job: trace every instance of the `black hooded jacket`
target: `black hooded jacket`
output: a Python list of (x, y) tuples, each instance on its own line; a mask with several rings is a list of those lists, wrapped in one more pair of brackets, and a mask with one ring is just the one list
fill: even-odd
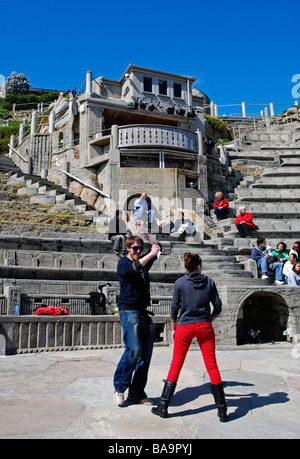
[[(214, 281), (210, 278), (203, 274), (198, 272), (194, 273), (189, 273), (175, 281), (173, 297), (171, 305), (171, 318), (174, 322), (177, 320), (179, 309), (180, 311), (180, 315), (178, 323), (181, 325), (202, 322), (211, 322), (212, 317), (219, 315), (222, 309), (222, 302), (220, 298)], [(211, 310), (210, 302), (213, 306), (212, 312)]]

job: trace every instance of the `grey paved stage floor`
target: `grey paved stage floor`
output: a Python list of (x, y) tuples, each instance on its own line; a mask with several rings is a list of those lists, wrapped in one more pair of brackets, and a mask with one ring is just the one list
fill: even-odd
[[(169, 419), (163, 419), (152, 414), (150, 406), (133, 405), (126, 402), (122, 408), (114, 405), (112, 378), (123, 349), (113, 349), (49, 352), (0, 357), (0, 439), (177, 439), (267, 439), (300, 439), (300, 348), (287, 344), (266, 345), (258, 347), (218, 348), (217, 356), (222, 378), (226, 383), (225, 392), (228, 405), (229, 418), (227, 423), (220, 423), (209, 387), (209, 382), (200, 351), (193, 348), (189, 352), (169, 410)], [(166, 378), (172, 355), (172, 347), (155, 347), (147, 387), (148, 396), (157, 402), (163, 386), (162, 379)]]

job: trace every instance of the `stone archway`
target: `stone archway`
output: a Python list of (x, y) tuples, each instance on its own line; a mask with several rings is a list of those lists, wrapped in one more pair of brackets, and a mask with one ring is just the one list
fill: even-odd
[[(289, 310), (287, 304), (281, 296), (275, 293), (268, 291), (257, 291), (248, 296), (243, 302), (239, 310), (237, 321), (237, 336), (236, 334), (237, 345), (259, 342), (283, 341), (287, 338), (282, 334), (287, 327), (289, 316)], [(252, 330), (255, 332), (248, 332)], [(260, 333), (254, 333), (258, 331)]]

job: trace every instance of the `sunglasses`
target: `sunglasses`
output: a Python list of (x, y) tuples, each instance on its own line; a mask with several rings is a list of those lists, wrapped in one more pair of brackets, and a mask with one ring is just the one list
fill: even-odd
[(138, 250), (142, 251), (143, 250), (143, 246), (131, 246), (130, 248), (135, 252), (139, 251)]

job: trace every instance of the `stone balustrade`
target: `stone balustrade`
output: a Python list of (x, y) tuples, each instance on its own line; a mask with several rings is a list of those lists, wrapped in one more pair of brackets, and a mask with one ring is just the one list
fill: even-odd
[(167, 126), (151, 125), (132, 125), (130, 126), (123, 126), (118, 128), (118, 148), (131, 147), (151, 146), (156, 147), (175, 148), (194, 152), (198, 152), (197, 141), (197, 135), (194, 133), (187, 130), (179, 129)]

